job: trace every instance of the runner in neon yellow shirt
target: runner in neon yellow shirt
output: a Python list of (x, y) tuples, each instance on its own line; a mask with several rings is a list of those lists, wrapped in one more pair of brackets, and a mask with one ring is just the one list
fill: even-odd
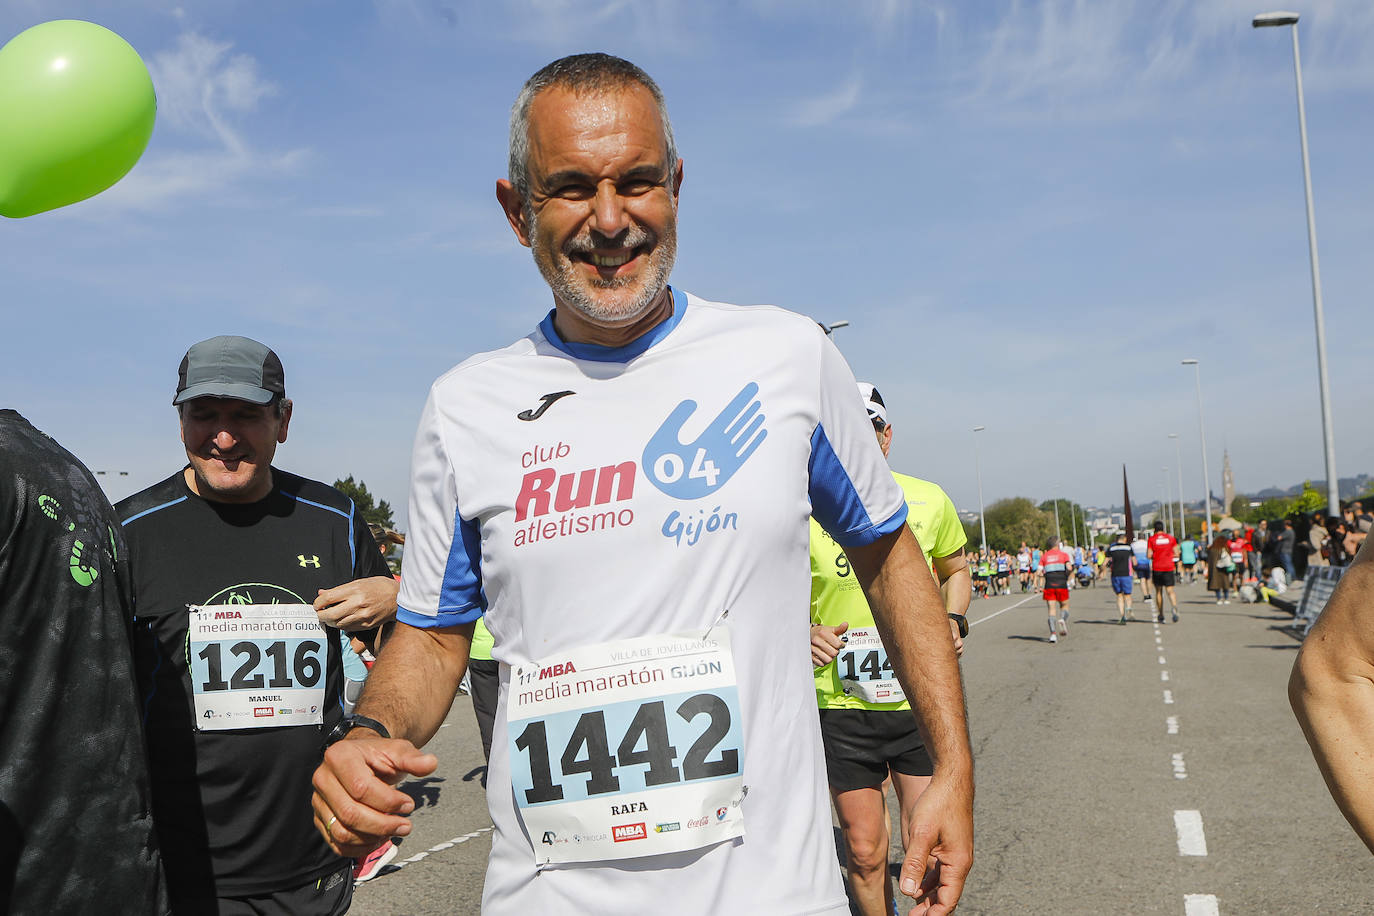
[[(888, 916), (894, 902), (887, 864), (889, 822), (883, 791), (884, 780), (891, 775), (902, 811), (909, 811), (930, 781), (934, 765), (877, 634), (872, 612), (841, 548), (813, 519), (810, 531), (812, 654), (829, 783), (845, 840), (852, 898), (864, 916)], [(957, 651), (962, 652), (962, 636), (967, 634), (966, 612), (971, 596), (971, 581), (963, 549), (967, 539), (952, 502), (937, 484), (893, 472), (908, 505), (908, 522), (942, 590)], [(893, 438), (882, 397), (870, 383), (859, 385), (885, 457)]]

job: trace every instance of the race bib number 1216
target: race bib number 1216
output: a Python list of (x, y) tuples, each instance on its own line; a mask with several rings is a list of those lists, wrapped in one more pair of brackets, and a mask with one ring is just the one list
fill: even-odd
[(310, 605), (194, 605), (190, 610), (187, 643), (197, 725), (202, 731), (322, 724), (327, 656), (327, 634)]

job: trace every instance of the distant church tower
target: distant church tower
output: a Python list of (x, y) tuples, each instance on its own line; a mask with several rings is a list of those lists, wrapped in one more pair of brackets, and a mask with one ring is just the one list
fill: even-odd
[(1233, 475), (1229, 460), (1229, 453), (1224, 450), (1223, 469), (1223, 494), (1222, 515), (1230, 515), (1235, 494)]

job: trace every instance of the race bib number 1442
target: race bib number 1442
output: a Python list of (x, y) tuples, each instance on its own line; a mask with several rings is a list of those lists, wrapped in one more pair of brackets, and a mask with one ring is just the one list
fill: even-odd
[(722, 626), (703, 639), (701, 634), (667, 634), (581, 647), (558, 657), (512, 668), (507, 701), (508, 738), (514, 794), (539, 862), (583, 862), (636, 857), (694, 849), (743, 835), (742, 797), (743, 733), (728, 630)]

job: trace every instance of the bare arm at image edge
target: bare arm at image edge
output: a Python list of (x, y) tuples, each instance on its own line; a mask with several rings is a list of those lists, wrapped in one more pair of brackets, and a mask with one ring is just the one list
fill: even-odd
[(367, 727), (354, 728), (345, 739), (330, 746), (313, 778), (315, 827), (334, 850), (345, 857), (363, 857), (390, 837), (408, 835), (413, 801), (394, 787), (407, 776), (426, 776), (437, 767), (437, 757), (417, 750), (431, 739), (446, 717), (468, 663), (474, 623), (447, 628), (422, 629), (399, 623), (369, 675), (355, 714), (380, 722), (392, 736), (385, 739)]
[(953, 642), (947, 636), (949, 623), (945, 606), (917, 542), (905, 525), (867, 546), (846, 548), (852, 566), (863, 588), (894, 669), (916, 715), (918, 726), (935, 763), (932, 780), (910, 814), (909, 844), (899, 883), (903, 893), (918, 899), (912, 913), (939, 916), (951, 912), (958, 901), (973, 860), (973, 768), (961, 679)]
[(1365, 844), (1374, 852), (1374, 551), (1365, 546), (1347, 571), (1307, 637), (1296, 660), (1288, 686), (1289, 698), (1334, 800)]

